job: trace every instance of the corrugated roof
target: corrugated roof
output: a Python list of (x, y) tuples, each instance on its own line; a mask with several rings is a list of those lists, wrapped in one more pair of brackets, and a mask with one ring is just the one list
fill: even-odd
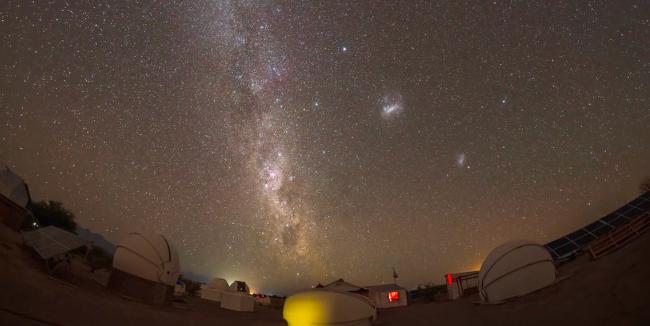
[(323, 288), (330, 290), (345, 292), (352, 292), (356, 291), (363, 290), (363, 288), (353, 284), (347, 282), (342, 279), (340, 279), (335, 281), (324, 286)]
[(13, 202), (22, 207), (25, 207), (29, 202), (29, 195), (28, 190), (22, 178), (17, 175), (7, 168), (0, 170), (0, 193)]
[(406, 289), (396, 284), (382, 284), (380, 285), (367, 286), (364, 288), (366, 288), (370, 291), (381, 292), (385, 291), (389, 291), (406, 290)]
[(23, 236), (26, 244), (34, 249), (42, 258), (47, 259), (63, 254), (86, 245), (91, 242), (74, 234), (53, 226), (48, 226), (36, 230), (23, 233)]

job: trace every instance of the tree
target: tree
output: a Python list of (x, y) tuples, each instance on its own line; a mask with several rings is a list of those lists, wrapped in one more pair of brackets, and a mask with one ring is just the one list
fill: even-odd
[(32, 203), (29, 208), (30, 209), (41, 226), (47, 226), (52, 225), (67, 230), (74, 233), (76, 229), (76, 222), (74, 221), (75, 217), (73, 213), (66, 209), (61, 202), (53, 201), (39, 201), (41, 202)]
[(650, 176), (647, 176), (642, 182), (640, 186), (640, 191), (646, 193), (644, 192), (650, 191)]

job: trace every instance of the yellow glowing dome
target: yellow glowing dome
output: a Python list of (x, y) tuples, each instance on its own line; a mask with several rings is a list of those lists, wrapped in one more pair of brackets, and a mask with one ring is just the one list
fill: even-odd
[(289, 326), (320, 325), (370, 325), (372, 321), (376, 318), (376, 310), (372, 303), (365, 297), (360, 295), (342, 292), (337, 292), (325, 290), (308, 290), (310, 291), (300, 292), (287, 298), (284, 305), (283, 317), (287, 322)]

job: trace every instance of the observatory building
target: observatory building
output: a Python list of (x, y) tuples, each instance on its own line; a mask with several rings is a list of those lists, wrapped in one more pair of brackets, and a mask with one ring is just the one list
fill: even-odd
[(368, 293), (368, 297), (374, 305), (378, 308), (390, 308), (404, 306), (408, 305), (408, 294), (406, 289), (396, 284), (382, 284), (384, 285), (366, 286)]
[(475, 294), (478, 290), (478, 271), (468, 271), (470, 272), (453, 273), (449, 273), (445, 274), (445, 278), (447, 286), (447, 292), (449, 300), (454, 300), (466, 295)]
[(162, 235), (152, 234), (130, 233), (117, 247), (113, 261), (113, 270), (110, 277), (108, 286), (124, 295), (150, 303), (161, 304), (170, 303), (173, 297), (174, 288), (180, 274), (180, 265), (177, 253), (168, 241)]
[(246, 282), (242, 281), (235, 281), (229, 286), (228, 291), (222, 292), (221, 297), (221, 308), (227, 309), (235, 311), (246, 311), (250, 312), (254, 311), (255, 298), (250, 294), (250, 290)]
[(7, 168), (0, 170), (0, 221), (14, 230), (19, 230), (26, 226), (33, 218), (30, 211), (26, 208), (31, 200), (28, 187), (24, 180)]
[(246, 282), (242, 281), (238, 281), (236, 280), (230, 285), (229, 290), (235, 292), (240, 292), (248, 294), (250, 294), (250, 289)]
[(221, 278), (213, 278), (209, 283), (201, 287), (201, 298), (203, 299), (221, 303), (220, 304), (221, 308), (236, 311), (254, 311), (255, 299), (250, 293), (250, 290), (246, 282), (240, 281), (235, 281), (228, 287), (227, 281)]
[(222, 293), (229, 290), (228, 285), (226, 280), (222, 278), (213, 278), (210, 282), (206, 284), (201, 286), (201, 290), (200, 297), (203, 299), (218, 302), (222, 301), (221, 300)]
[(545, 287), (554, 283), (556, 274), (554, 262), (546, 248), (533, 242), (522, 240), (505, 243), (493, 250), (484, 261), (479, 272), (478, 287), (481, 298), (484, 302), (495, 303), (530, 293)]
[(406, 289), (396, 284), (384, 284), (361, 287), (341, 279), (339, 279), (323, 286), (320, 283), (314, 288), (337, 292), (351, 293), (367, 297), (376, 308), (389, 308), (402, 306), (406, 306), (408, 303), (408, 293)]

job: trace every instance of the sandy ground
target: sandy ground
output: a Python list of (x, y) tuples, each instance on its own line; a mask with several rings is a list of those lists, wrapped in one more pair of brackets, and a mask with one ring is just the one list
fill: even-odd
[[(624, 248), (593, 262), (588, 255), (559, 268), (559, 274), (572, 276), (553, 286), (514, 301), (499, 305), (477, 305), (478, 296), (467, 297), (454, 301), (412, 305), (407, 307), (380, 311), (376, 325), (569, 325), (650, 325), (650, 231)], [(252, 313), (236, 312), (220, 309), (216, 304), (196, 298), (190, 298), (187, 303), (164, 308), (131, 301), (103, 288), (98, 282), (85, 277), (76, 270), (74, 274), (82, 277), (69, 278), (65, 281), (49, 276), (34, 254), (22, 246), (22, 241), (19, 235), (0, 224), (0, 325), (63, 325), (67, 326), (138, 325), (286, 325), (282, 320), (281, 311), (266, 309)], [(103, 277), (100, 273), (92, 277), (101, 282)]]

